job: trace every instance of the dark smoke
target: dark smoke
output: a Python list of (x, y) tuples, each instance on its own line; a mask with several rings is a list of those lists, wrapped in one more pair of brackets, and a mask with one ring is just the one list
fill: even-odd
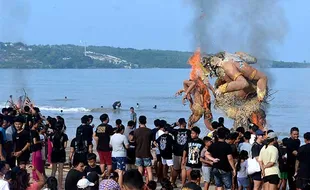
[[(0, 41), (7, 42), (24, 42), (24, 32), (28, 22), (30, 14), (31, 9), (29, 0), (0, 0)], [(13, 95), (16, 91), (18, 94), (16, 95), (23, 95), (23, 89), (29, 91), (27, 88), (27, 79), (28, 77), (24, 70), (20, 70), (14, 69), (12, 72), (12, 77), (11, 81), (12, 85), (12, 91)]]
[(266, 59), (270, 60), (275, 56), (271, 46), (282, 43), (288, 29), (284, 12), (279, 0), (220, 0), (192, 0), (191, 2), (194, 7), (195, 15), (193, 25), (194, 25), (195, 47), (199, 46), (204, 52), (212, 53), (225, 50), (230, 52), (241, 51), (247, 52), (261, 59)]

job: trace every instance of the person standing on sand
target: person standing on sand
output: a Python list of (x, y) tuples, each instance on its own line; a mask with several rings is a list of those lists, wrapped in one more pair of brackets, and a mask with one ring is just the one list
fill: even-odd
[(102, 114), (100, 117), (100, 121), (102, 122), (97, 128), (95, 132), (94, 137), (95, 140), (97, 145), (97, 149), (100, 160), (100, 166), (103, 174), (105, 170), (105, 166), (107, 166), (108, 174), (109, 176), (112, 171), (112, 158), (110, 144), (110, 137), (113, 133), (113, 127), (107, 123), (109, 123), (109, 116), (106, 114)]
[(30, 145), (30, 137), (29, 139), (30, 133), (27, 131), (22, 127), (24, 123), (24, 119), (22, 116), (18, 116), (14, 121), (14, 125), (17, 131), (17, 133), (14, 142), (14, 147), (13, 154), (17, 159), (17, 163), (19, 166), (21, 162), (28, 163), (29, 163), (30, 153), (29, 149)]
[[(41, 121), (41, 119), (37, 118), (35, 118), (33, 122), (33, 125), (30, 131), (30, 137), (31, 137), (30, 141), (31, 145), (30, 148), (32, 152), (32, 165), (41, 173), (43, 173), (44, 167), (43, 168), (42, 152), (41, 154), (42, 144), (38, 131), (38, 126)], [(35, 180), (39, 180), (39, 179), (36, 172), (34, 170), (33, 173), (33, 179)]]
[(296, 127), (292, 127), (290, 131), (290, 137), (287, 141), (286, 145), (287, 149), (287, 155), (288, 173), (288, 180), (289, 188), (295, 190), (296, 188), (296, 181), (294, 180), (295, 168), (296, 159), (298, 154), (298, 150), (300, 146), (301, 143), (299, 139), (299, 129)]
[[(144, 168), (146, 168), (148, 176), (148, 180), (151, 181), (153, 177), (152, 170), (152, 162), (151, 147), (152, 135), (152, 131), (146, 127), (147, 119), (147, 118), (143, 115), (139, 117), (139, 128), (135, 130), (134, 135), (134, 140), (136, 144), (136, 165), (138, 169), (141, 174), (142, 175), (144, 171)], [(125, 176), (124, 178), (124, 185), (125, 183)]]

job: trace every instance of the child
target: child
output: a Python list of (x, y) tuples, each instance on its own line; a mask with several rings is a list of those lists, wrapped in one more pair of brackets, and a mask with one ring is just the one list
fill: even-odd
[(248, 175), (247, 177), (247, 166), (248, 152), (244, 150), (242, 150), (239, 155), (239, 156), (236, 168), (237, 170), (237, 178), (239, 190), (249, 190), (250, 188)]
[(88, 165), (86, 166), (84, 171), (86, 175), (89, 175), (87, 174), (91, 172), (95, 172), (99, 175), (102, 175), (102, 170), (101, 172), (100, 165), (99, 167), (96, 163), (96, 154), (93, 153), (89, 153), (87, 156)]
[(132, 169), (136, 169), (135, 164), (135, 142), (134, 144), (133, 139), (134, 131), (131, 131), (128, 136), (129, 146), (129, 148), (127, 150), (127, 170)]
[[(202, 164), (200, 160), (201, 152), (204, 147), (204, 142), (199, 138), (200, 130), (197, 126), (195, 126), (191, 128), (191, 138), (188, 142), (183, 152), (183, 156), (182, 165), (185, 166), (186, 171), (186, 175), (189, 181), (191, 181), (191, 176), (190, 174), (192, 170), (201, 170)], [(184, 187), (185, 181), (185, 179), (182, 179), (182, 184)]]
[(209, 189), (210, 181), (210, 177), (212, 166), (212, 161), (207, 159), (206, 156), (205, 156), (208, 149), (212, 143), (212, 139), (208, 136), (207, 136), (203, 138), (203, 143), (204, 141), (205, 146), (201, 152), (201, 156), (200, 160), (202, 163), (202, 168), (203, 178), (205, 183), (204, 186), (204, 190), (208, 190)]

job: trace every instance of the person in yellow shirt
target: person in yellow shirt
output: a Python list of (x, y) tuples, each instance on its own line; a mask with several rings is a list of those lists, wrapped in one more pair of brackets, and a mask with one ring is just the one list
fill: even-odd
[(279, 183), (280, 178), (279, 177), (280, 173), (278, 161), (278, 157), (279, 155), (278, 150), (274, 145), (276, 142), (277, 137), (276, 133), (272, 132), (270, 134), (269, 132), (267, 139), (266, 138), (267, 143), (261, 150), (259, 156), (259, 163), (262, 171), (262, 175), (264, 182), (264, 189), (271, 190), (276, 190)]

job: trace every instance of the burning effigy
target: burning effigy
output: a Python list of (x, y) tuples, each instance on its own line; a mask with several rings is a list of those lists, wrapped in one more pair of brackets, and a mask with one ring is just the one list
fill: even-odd
[(179, 90), (175, 95), (181, 95), (183, 92), (184, 94), (182, 101), (184, 105), (186, 100), (188, 100), (190, 109), (192, 112), (188, 120), (188, 125), (190, 129), (197, 121), (199, 121), (203, 116), (206, 127), (210, 130), (212, 129), (211, 124), (213, 118), (211, 110), (211, 99), (209, 90), (211, 90), (214, 94), (215, 92), (213, 88), (209, 83), (207, 75), (203, 72), (203, 68), (200, 63), (201, 58), (200, 55), (200, 51), (198, 51), (189, 59), (188, 63), (193, 67), (190, 74), (190, 79), (183, 81), (183, 89)]
[(258, 61), (256, 58), (248, 54), (241, 52), (237, 52), (233, 54), (226, 52), (221, 52), (216, 54), (202, 57), (201, 61), (201, 65), (205, 74), (211, 77), (215, 77), (216, 81), (214, 85), (215, 89), (215, 107), (221, 110), (230, 118), (234, 120), (234, 128), (242, 126), (247, 129), (249, 122), (256, 124), (261, 129), (263, 129), (265, 124), (266, 118), (265, 112), (263, 104), (266, 100), (268, 88), (267, 87), (267, 77), (264, 73), (253, 67), (249, 64), (254, 64)]
[[(189, 63), (192, 67), (189, 80), (185, 80), (183, 83), (184, 88), (178, 91), (176, 95), (180, 95), (184, 92), (185, 94), (182, 100), (183, 104), (188, 99), (192, 113), (189, 119), (189, 128), (204, 115), (205, 123), (206, 126), (209, 130), (211, 128), (210, 124), (212, 120), (211, 105), (209, 89), (212, 91), (215, 98), (214, 107), (223, 111), (226, 115), (228, 117), (234, 120), (234, 128), (242, 126), (247, 129), (250, 123), (256, 124), (260, 129), (264, 129), (266, 118), (264, 106), (266, 99), (268, 90), (267, 83), (267, 77), (264, 73), (253, 67), (249, 64), (254, 64), (258, 61), (255, 57), (243, 52), (230, 53), (226, 52), (222, 52), (212, 55), (201, 56), (199, 48), (189, 60)], [(209, 83), (208, 77), (215, 77), (216, 81), (214, 85), (215, 90)]]

